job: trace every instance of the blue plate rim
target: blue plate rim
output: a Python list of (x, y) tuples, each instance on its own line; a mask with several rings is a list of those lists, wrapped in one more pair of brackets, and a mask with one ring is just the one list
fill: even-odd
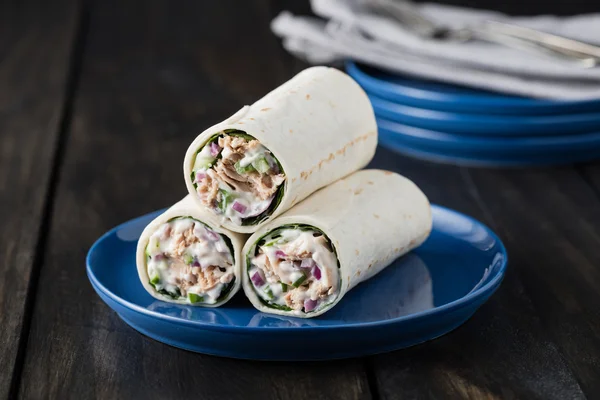
[(89, 280), (95, 290), (100, 291), (112, 300), (124, 307), (154, 319), (168, 321), (175, 324), (180, 324), (200, 329), (225, 332), (244, 332), (252, 331), (289, 333), (301, 330), (348, 330), (390, 326), (410, 320), (419, 320), (438, 313), (454, 311), (468, 305), (482, 297), (493, 294), (504, 278), (508, 262), (508, 256), (505, 245), (495, 232), (485, 224), (470, 216), (449, 208), (431, 203), (431, 207), (455, 214), (483, 227), (492, 238), (498, 243), (499, 251), (503, 256), (499, 270), (491, 280), (479, 287), (475, 286), (475, 289), (460, 298), (435, 308), (382, 321), (360, 322), (345, 324), (290, 327), (263, 327), (233, 326), (209, 324), (203, 322), (187, 320), (159, 313), (130, 302), (116, 295), (101, 284), (91, 270), (91, 258), (102, 241), (126, 225), (134, 223), (151, 215), (161, 213), (167, 210), (165, 209), (154, 211), (124, 222), (112, 228), (97, 239), (90, 248), (86, 256), (86, 272)]
[[(596, 131), (587, 133), (543, 136), (527, 136), (517, 137), (495, 136), (480, 136), (452, 133), (400, 123), (381, 116), (376, 116), (377, 124), (378, 128), (386, 130), (396, 135), (445, 144), (457, 144), (463, 146), (483, 147), (487, 148), (489, 146), (496, 148), (501, 147), (508, 151), (515, 147), (536, 149), (542, 146), (551, 147), (559, 147), (559, 150), (566, 146), (589, 146), (600, 142), (600, 131)], [(394, 131), (387, 126), (393, 126), (397, 129), (407, 129), (409, 133)], [(422, 132), (423, 135), (410, 134), (410, 131), (415, 132)], [(427, 137), (425, 136), (438, 136), (437, 138)]]
[[(595, 132), (587, 125), (600, 125), (600, 112), (593, 112), (570, 114), (512, 115), (472, 113), (466, 112), (436, 110), (395, 102), (376, 93), (365, 90), (376, 115), (392, 115), (421, 120), (431, 120), (436, 123), (454, 126), (459, 125), (502, 125), (506, 131), (500, 133), (494, 132), (493, 137), (501, 137), (522, 136), (522, 129), (532, 129), (537, 131), (527, 133), (533, 136), (566, 136), (566, 133), (549, 133), (540, 131), (556, 124), (571, 135), (591, 133)], [(469, 133), (468, 136), (483, 136), (487, 137), (492, 135), (487, 133)], [(576, 125), (576, 130), (572, 131), (564, 127), (570, 125)], [(517, 130), (511, 128), (516, 126), (520, 128)]]
[[(529, 98), (516, 95), (498, 93), (482, 90), (482, 94), (456, 94), (437, 92), (433, 89), (428, 89), (405, 87), (399, 92), (398, 87), (402, 85), (391, 82), (387, 82), (364, 71), (356, 61), (349, 59), (344, 64), (346, 72), (366, 90), (371, 87), (372, 93), (386, 93), (395, 97), (397, 102), (399, 98), (414, 100), (421, 102), (426, 102), (430, 105), (434, 104), (438, 105), (442, 104), (459, 103), (461, 110), (474, 106), (478, 109), (482, 106), (495, 108), (491, 114), (513, 115), (515, 108), (520, 110), (515, 114), (522, 114), (522, 112), (533, 112), (537, 115), (548, 113), (554, 113), (557, 108), (560, 113), (566, 112), (571, 113), (570, 109), (575, 106), (580, 107), (600, 107), (600, 99), (557, 99)], [(512, 112), (506, 111), (501, 108), (509, 108)], [(390, 85), (394, 85), (395, 90), (390, 89)], [(372, 67), (386, 72), (377, 66)], [(415, 78), (426, 81), (428, 80), (423, 78)], [(439, 84), (453, 85), (443, 82)], [(406, 94), (407, 90), (413, 94)], [(388, 72), (391, 76), (394, 72)]]
[(600, 158), (600, 149), (589, 153), (578, 154), (574, 157), (565, 158), (558, 160), (553, 158), (543, 159), (530, 159), (508, 157), (492, 158), (487, 155), (479, 156), (465, 154), (461, 155), (455, 154), (448, 155), (448, 151), (428, 149), (415, 145), (401, 142), (398, 138), (388, 138), (383, 135), (393, 136), (397, 133), (380, 133), (379, 145), (391, 151), (415, 159), (432, 163), (480, 168), (541, 168), (552, 166), (570, 165), (590, 162), (596, 159)]

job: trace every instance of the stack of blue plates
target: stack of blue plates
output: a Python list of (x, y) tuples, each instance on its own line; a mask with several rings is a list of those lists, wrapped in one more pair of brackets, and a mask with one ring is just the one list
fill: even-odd
[(366, 91), (372, 103), (378, 122), (380, 143), (401, 153), (428, 160), (455, 164), (493, 166), (512, 166), (566, 164), (600, 159), (600, 99), (576, 101), (554, 101), (519, 97), (404, 77), (348, 62), (346, 66), (347, 71)]

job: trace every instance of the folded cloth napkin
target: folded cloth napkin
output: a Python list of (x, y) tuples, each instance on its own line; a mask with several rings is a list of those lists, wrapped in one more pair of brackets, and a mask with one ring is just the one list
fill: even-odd
[[(293, 54), (315, 64), (333, 63), (349, 58), (395, 72), (456, 84), (531, 97), (562, 99), (585, 99), (600, 98), (600, 67), (584, 69), (569, 61), (546, 57), (501, 45), (481, 41), (455, 42), (421, 38), (403, 27), (396, 20), (371, 13), (365, 5), (365, 0), (311, 0), (313, 12), (321, 18), (295, 16), (285, 10), (273, 20), (271, 26), (274, 33), (283, 38), (283, 46)], [(568, 17), (543, 16), (531, 17), (512, 17), (496, 12), (475, 10), (437, 4), (414, 4), (423, 14), (445, 26), (460, 28), (485, 20), (501, 21), (552, 33), (591, 43), (600, 40), (600, 13)]]

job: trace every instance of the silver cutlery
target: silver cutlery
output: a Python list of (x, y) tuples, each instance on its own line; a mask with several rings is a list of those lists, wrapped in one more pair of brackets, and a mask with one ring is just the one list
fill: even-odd
[(459, 41), (482, 40), (540, 54), (571, 61), (584, 68), (592, 68), (600, 65), (600, 46), (598, 46), (572, 39), (516, 25), (492, 20), (485, 20), (473, 25), (460, 28), (453, 28), (433, 21), (421, 13), (412, 3), (401, 0), (365, 0), (364, 3), (370, 11), (383, 16), (389, 17), (401, 23), (404, 28), (423, 38), (447, 41)]

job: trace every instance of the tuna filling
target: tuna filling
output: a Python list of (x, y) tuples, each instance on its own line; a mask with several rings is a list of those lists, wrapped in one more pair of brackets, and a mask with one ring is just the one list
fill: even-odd
[(263, 220), (276, 208), (283, 194), (285, 176), (275, 157), (257, 140), (241, 131), (227, 130), (212, 137), (198, 152), (193, 164), (191, 178), (198, 195), (204, 205), (218, 214), (238, 225), (253, 225)]
[(306, 225), (296, 225), (292, 227), (285, 227), (277, 229), (268, 234), (259, 241), (248, 257), (248, 274), (254, 289), (263, 303), (273, 308), (306, 313), (316, 311), (335, 300), (339, 293), (340, 281), (337, 257), (329, 240), (319, 229)]
[(150, 236), (146, 251), (147, 261), (146, 265), (150, 283), (158, 293), (176, 300), (185, 300), (191, 304), (201, 303), (214, 304), (227, 296), (233, 286), (235, 279), (233, 266), (234, 262), (231, 243), (228, 238), (213, 231), (202, 223), (189, 217), (180, 217), (173, 219), (162, 225)]

